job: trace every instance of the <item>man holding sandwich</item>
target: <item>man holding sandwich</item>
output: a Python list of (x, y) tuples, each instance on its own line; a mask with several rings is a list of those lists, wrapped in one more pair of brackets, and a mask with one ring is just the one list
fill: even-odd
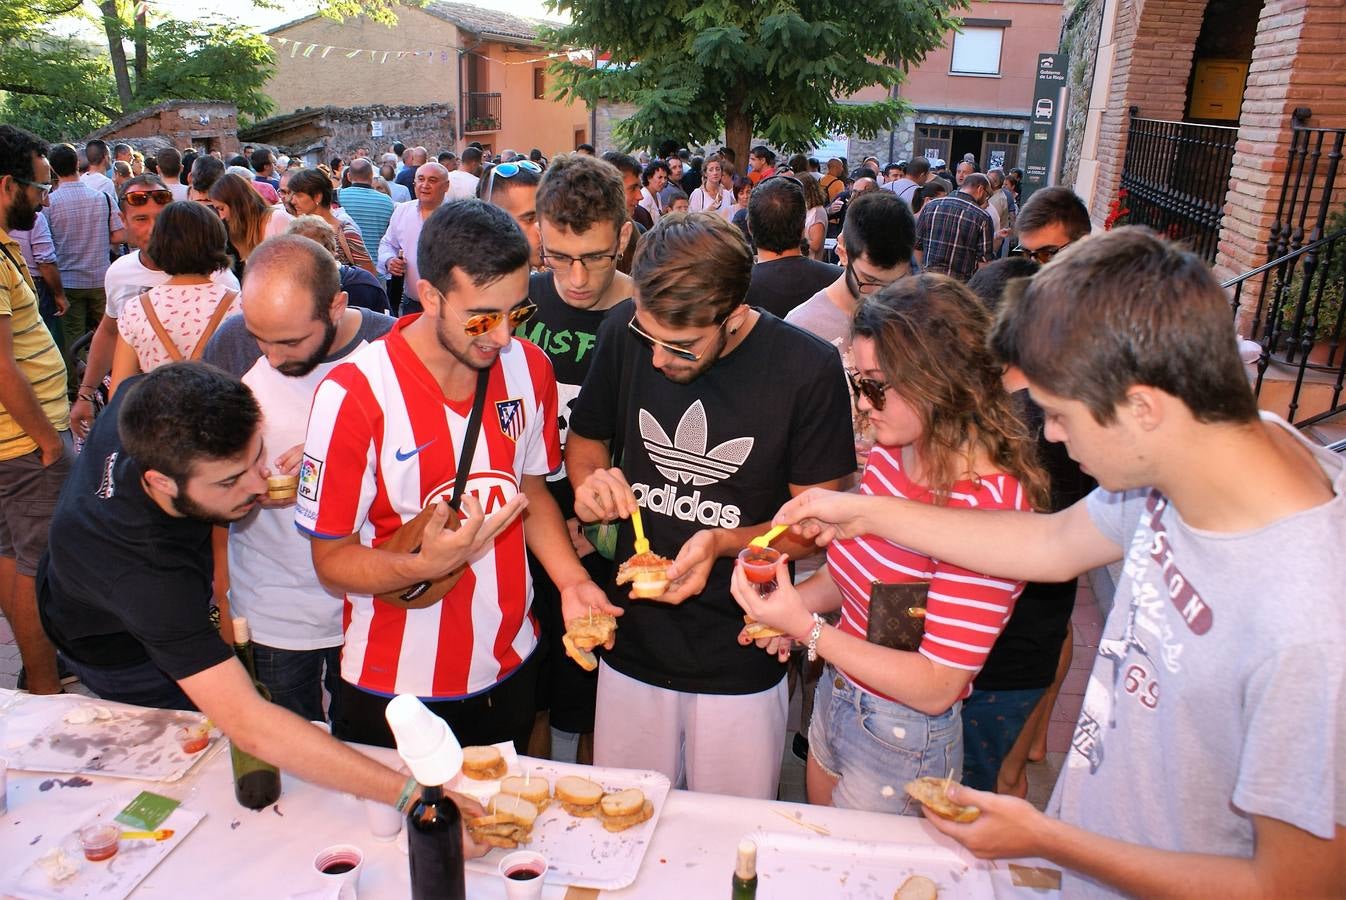
[[(1068, 869), (1066, 896), (1341, 896), (1346, 880), (1346, 543), (1346, 464), (1269, 413), (1259, 413), (1239, 360), (1226, 297), (1201, 260), (1141, 228), (1123, 228), (1072, 244), (1042, 270), (1002, 314), (991, 340), (1004, 361), (1021, 369), (1046, 418), (1046, 437), (1060, 442), (1101, 487), (1076, 505), (1053, 515), (955, 510), (900, 500), (816, 492), (789, 502), (776, 517), (823, 541), (862, 533), (879, 535), (955, 564), (1007, 578), (1056, 582), (1116, 561), (1125, 563), (1065, 765), (1045, 816), (1021, 799), (960, 788), (950, 791), (953, 803), (982, 809), (970, 824), (930, 821), (983, 857), (1044, 857)], [(815, 622), (786, 629), (824, 651), (835, 631)]]
[[(667, 214), (641, 241), (632, 272), (636, 297), (615, 306), (601, 326), (593, 361), (571, 415), (566, 461), (581, 522), (625, 520), (639, 507), (651, 551), (673, 561), (659, 573), (631, 563), (635, 534), (629, 522), (622, 522), (615, 559), (627, 561), (617, 581), (633, 581), (633, 596), (654, 598), (627, 601), (628, 588), (609, 583), (609, 600), (624, 609), (614, 648), (605, 654), (599, 670), (594, 755), (596, 765), (655, 769), (693, 790), (775, 799), (788, 703), (784, 664), (737, 642), (744, 620), (728, 591), (734, 556), (767, 527), (774, 505), (811, 486), (837, 486), (855, 467), (848, 398), (839, 355), (829, 344), (745, 303), (753, 261), (739, 230), (714, 213)], [(567, 620), (583, 615), (583, 608), (563, 605)]]

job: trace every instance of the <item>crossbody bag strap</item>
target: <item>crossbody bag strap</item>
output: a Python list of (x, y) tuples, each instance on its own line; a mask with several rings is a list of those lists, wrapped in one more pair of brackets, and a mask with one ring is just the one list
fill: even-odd
[(138, 298), (147, 320), (172, 362), (180, 362), (185, 358), (165, 329), (157, 315), (150, 300), (148, 293), (141, 293)]
[(459, 511), (462, 496), (468, 479), (481, 425), (490, 374), (490, 369), (481, 369), (478, 374), (473, 406), (468, 421), (457, 469), (455, 473), (454, 489), (450, 501), (450, 507), (455, 511)]
[(195, 361), (200, 359), (208, 343), (226, 316), (236, 296), (236, 292), (226, 291), (217, 306), (205, 329), (194, 346), (188, 359)]
[(336, 237), (346, 258), (347, 265), (355, 265), (355, 260), (344, 232), (344, 227), (339, 226), (335, 229)]

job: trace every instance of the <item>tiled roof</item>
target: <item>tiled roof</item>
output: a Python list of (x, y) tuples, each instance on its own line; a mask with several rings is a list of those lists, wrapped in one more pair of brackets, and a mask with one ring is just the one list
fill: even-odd
[(537, 41), (539, 26), (553, 23), (465, 3), (434, 0), (421, 8), (426, 12), (465, 30), (480, 34), (513, 38), (525, 41)]

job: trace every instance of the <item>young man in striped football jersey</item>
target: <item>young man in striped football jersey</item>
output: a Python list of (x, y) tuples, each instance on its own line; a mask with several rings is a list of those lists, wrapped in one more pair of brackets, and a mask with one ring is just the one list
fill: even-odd
[[(416, 694), (449, 723), (464, 745), (512, 740), (523, 751), (533, 721), (538, 639), (524, 546), (539, 560), (567, 604), (608, 609), (608, 604), (575, 555), (558, 507), (545, 486), (545, 476), (560, 465), (556, 385), (550, 362), (540, 349), (511, 335), (533, 310), (527, 297), (530, 245), (507, 212), (474, 199), (445, 204), (426, 220), (417, 247), (423, 315), (402, 318), (387, 336), (354, 354), (322, 382), (315, 395), (301, 467), (296, 524), (311, 537), (315, 568), (325, 585), (345, 593), (347, 607), (340, 708), (332, 729), (342, 739), (392, 746), (383, 710), (395, 693)], [(446, 500), (465, 476), (462, 513), (468, 520), (484, 516), (490, 529), (528, 507), (524, 520), (509, 522), (471, 560), (461, 579), (436, 603), (411, 610), (373, 596), (442, 577), (459, 566), (462, 557), (438, 550), (448, 535)], [(437, 504), (416, 553), (393, 552), (380, 546), (431, 504)], [(466, 474), (458, 471), (477, 392), (484, 383), (485, 397)]]

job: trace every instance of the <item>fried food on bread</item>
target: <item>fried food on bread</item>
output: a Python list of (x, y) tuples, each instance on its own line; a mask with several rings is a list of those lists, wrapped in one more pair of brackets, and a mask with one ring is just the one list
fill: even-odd
[(651, 551), (633, 556), (619, 566), (616, 579), (616, 585), (632, 584), (632, 596), (645, 599), (657, 598), (666, 592), (669, 582), (667, 570), (673, 562)]
[(936, 777), (926, 776), (904, 784), (904, 789), (909, 796), (921, 803), (927, 810), (952, 821), (963, 823), (972, 822), (978, 818), (981, 811), (978, 807), (960, 805), (951, 800), (946, 793), (948, 780)]
[(530, 841), (532, 828), (540, 812), (536, 805), (514, 794), (501, 793), (492, 798), (487, 805), (487, 814), (467, 820), (467, 829), (473, 840), (481, 844), (508, 849), (512, 849)]
[(597, 659), (592, 651), (599, 646), (611, 647), (617, 627), (617, 619), (610, 614), (592, 612), (566, 622), (567, 631), (561, 638), (566, 654), (586, 671), (593, 671), (597, 666)]
[(551, 801), (551, 791), (550, 784), (547, 778), (534, 775), (527, 777), (515, 775), (506, 777), (501, 780), (500, 791), (501, 795), (513, 795), (532, 803), (541, 811), (545, 810)]
[(462, 774), (473, 780), (487, 781), (502, 778), (507, 772), (507, 765), (501, 753), (497, 748), (489, 746), (469, 746), (463, 748)]
[(604, 795), (599, 803), (599, 816), (605, 829), (612, 833), (626, 830), (649, 820), (653, 815), (653, 806), (641, 790), (633, 787)]
[(751, 616), (744, 614), (745, 627), (744, 632), (749, 639), (756, 640), (782, 636), (786, 633), (785, 632), (754, 620)]
[(557, 780), (554, 789), (554, 797), (566, 812), (573, 816), (582, 817), (596, 817), (599, 813), (599, 805), (604, 796), (604, 788), (596, 782), (579, 776), (565, 776)]

